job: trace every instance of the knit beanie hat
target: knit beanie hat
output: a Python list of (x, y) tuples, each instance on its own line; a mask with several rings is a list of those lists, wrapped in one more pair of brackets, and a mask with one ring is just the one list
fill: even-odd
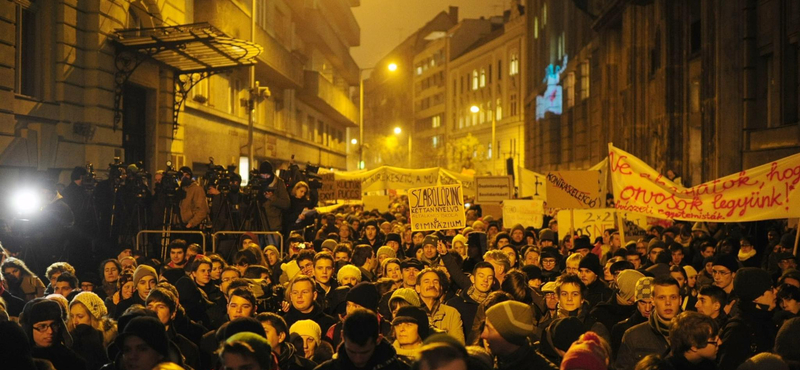
[(523, 225), (518, 223), (519, 224), (515, 224), (511, 229), (511, 233), (512, 233), (517, 230), (521, 230), (524, 234), (525, 229)]
[(435, 234), (430, 234), (432, 235), (428, 235), (423, 239), (422, 246), (428, 245), (432, 245), (437, 246), (438, 244), (439, 239), (438, 238)]
[(564, 356), (561, 365), (561, 370), (570, 370), (574, 369), (589, 370), (608, 370), (607, 362), (609, 359), (609, 355), (606, 351), (602, 343), (602, 339), (594, 332), (587, 332), (580, 337), (569, 349)]
[(603, 272), (603, 268), (600, 264), (599, 258), (593, 253), (589, 253), (580, 260), (579, 265), (579, 269), (584, 268), (588, 269), (596, 274), (598, 278), (602, 278), (604, 274)]
[(691, 231), (698, 231), (705, 232), (708, 236), (710, 233), (710, 232), (707, 226), (704, 222), (696, 222), (692, 227)]
[(548, 327), (553, 346), (558, 349), (566, 352), (574, 342), (578, 340), (582, 334), (586, 333), (586, 329), (582, 321), (577, 317), (565, 317), (554, 320)]
[(383, 246), (378, 249), (378, 250), (376, 254), (376, 257), (380, 258), (381, 256), (385, 256), (388, 258), (396, 258), (396, 252), (391, 247), (387, 246)]
[(581, 236), (574, 239), (572, 252), (576, 252), (581, 249), (587, 249), (591, 250), (593, 247), (591, 243), (591, 242), (587, 236)]
[(281, 256), (281, 255), (277, 248), (273, 245), (269, 245), (264, 248), (263, 252), (266, 256), (266, 254), (268, 251), (272, 251), (277, 255), (280, 260)]
[(714, 257), (713, 266), (721, 266), (725, 267), (731, 271), (732, 273), (736, 273), (739, 268), (739, 263), (737, 259), (734, 255), (725, 254), (721, 254)]
[(146, 265), (139, 265), (134, 272), (133, 277), (134, 288), (138, 286), (138, 282), (145, 276), (152, 276), (156, 281), (158, 278), (156, 271), (153, 267)]
[(401, 299), (407, 302), (413, 306), (419, 307), (421, 304), (420, 299), (418, 295), (414, 289), (410, 288), (399, 288), (394, 291), (390, 297), (389, 301), (390, 307), (392, 301), (396, 299)]
[(693, 267), (690, 265), (685, 265), (686, 266), (683, 266), (684, 271), (685, 271), (688, 278), (691, 278), (697, 275), (698, 274), (694, 267)]
[(648, 254), (654, 249), (659, 248), (663, 250), (667, 250), (668, 249), (666, 243), (660, 240), (654, 238), (649, 242), (648, 247)]
[(289, 332), (290, 334), (295, 333), (302, 336), (307, 336), (313, 338), (318, 345), (321, 339), (321, 335), (322, 335), (320, 326), (312, 320), (304, 319), (306, 320), (298, 320), (290, 327)]
[(542, 286), (541, 291), (544, 293), (555, 293), (556, 289), (556, 283), (551, 281), (551, 282), (546, 283)]
[(68, 316), (69, 308), (69, 300), (63, 296), (56, 293), (45, 296), (46, 299), (57, 302), (60, 306), (62, 310), (62, 319), (66, 321)]
[(325, 296), (327, 306), (330, 311), (332, 315), (337, 314), (345, 315), (346, 311), (346, 299), (347, 295), (351, 289), (349, 285), (344, 285), (332, 290), (327, 294)]
[(491, 323), (500, 335), (509, 342), (514, 344), (521, 345), (525, 343), (529, 335), (534, 331), (533, 318), (533, 314), (531, 306), (517, 301), (504, 301), (489, 308), (486, 312), (486, 320)]
[(540, 241), (550, 240), (554, 243), (557, 243), (556, 237), (554, 232), (550, 229), (542, 229), (539, 233), (539, 237)]
[(102, 299), (96, 294), (92, 292), (85, 291), (80, 293), (75, 296), (70, 304), (70, 309), (76, 302), (82, 304), (87, 310), (96, 320), (100, 320), (102, 317), (107, 315), (108, 313), (107, 309)]
[(781, 356), (767, 352), (762, 352), (748, 359), (739, 366), (736, 370), (789, 370), (790, 368)]
[(125, 338), (132, 336), (138, 337), (154, 350), (165, 357), (168, 357), (169, 342), (165, 328), (163, 324), (157, 318), (149, 316), (140, 316), (130, 320), (124, 328), (123, 332), (115, 339), (116, 344), (118, 348), (123, 348)]
[(795, 246), (794, 245), (795, 236), (792, 231), (787, 233), (782, 235), (780, 239), (779, 243), (783, 248), (787, 249), (791, 249)]
[(510, 241), (510, 237), (508, 233), (504, 232), (499, 232), (499, 233), (495, 235), (495, 243), (502, 239), (505, 239)]
[(260, 335), (248, 332), (240, 332), (226, 339), (226, 343), (242, 342), (247, 344), (253, 350), (253, 354), (260, 365), (273, 363), (272, 351), (271, 347), (265, 337), (260, 336)]
[(762, 295), (768, 290), (772, 289), (772, 280), (768, 272), (759, 268), (751, 267), (746, 267), (738, 270), (733, 282), (734, 286), (733, 291), (741, 300), (741, 302), (750, 302), (756, 299)]
[(774, 352), (779, 355), (787, 361), (791, 361), (800, 362), (800, 336), (796, 335), (800, 332), (800, 318), (796, 317), (785, 321), (779, 330), (775, 339)]
[(402, 244), (402, 240), (400, 234), (396, 233), (388, 233), (386, 237), (386, 242), (394, 241), (400, 244)]
[(454, 236), (452, 240), (452, 244), (454, 247), (456, 243), (459, 242), (466, 246), (467, 242), (467, 237), (461, 234), (457, 234), (459, 235)]
[(627, 269), (620, 272), (617, 278), (617, 284), (619, 288), (618, 295), (625, 301), (629, 301), (635, 298), (636, 292), (637, 283), (641, 278), (646, 277), (642, 273), (636, 270), (631, 269)]
[(321, 245), (321, 249), (324, 248), (330, 249), (332, 251), (336, 248), (337, 244), (336, 240), (332, 239), (327, 239), (323, 241)]
[(485, 223), (484, 222), (480, 220), (475, 220), (477, 221), (474, 221), (472, 225), (471, 225), (473, 229), (479, 229), (483, 230)]
[(535, 265), (528, 265), (524, 266), (520, 269), (526, 276), (528, 280), (530, 280), (541, 279), (542, 273), (541, 268)]
[(417, 333), (422, 340), (426, 339), (430, 333), (429, 321), (426, 313), (420, 307), (414, 306), (405, 306), (398, 309), (397, 313), (391, 325), (397, 325), (401, 323), (413, 323), (418, 325)]
[(349, 265), (342, 266), (339, 270), (337, 274), (337, 281), (342, 281), (346, 277), (356, 277), (359, 282), (362, 278), (361, 270), (357, 267), (351, 264), (347, 264)]
[(634, 297), (637, 302), (645, 299), (649, 299), (653, 298), (654, 287), (653, 283), (654, 279), (653, 277), (641, 277), (636, 283), (635, 288), (635, 292)]
[(346, 301), (355, 303), (374, 312), (377, 312), (378, 304), (380, 300), (380, 295), (375, 285), (369, 282), (361, 282), (352, 288), (347, 294)]

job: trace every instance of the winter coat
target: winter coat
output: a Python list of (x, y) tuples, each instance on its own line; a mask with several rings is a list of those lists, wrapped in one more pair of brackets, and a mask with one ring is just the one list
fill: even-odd
[(191, 224), (194, 229), (208, 217), (209, 210), (205, 192), (201, 186), (195, 182), (192, 182), (189, 186), (183, 187), (186, 195), (180, 202), (179, 206), (181, 219), (183, 225)]
[(718, 350), (719, 368), (724, 369), (735, 368), (749, 358), (759, 353), (772, 351), (777, 333), (778, 327), (773, 321), (773, 311), (758, 310), (753, 303), (739, 305), (739, 313), (735, 315), (727, 322), (720, 335), (722, 342)]
[(263, 231), (282, 231), (282, 213), (290, 208), (291, 202), (286, 186), (283, 180), (278, 177), (273, 175), (273, 180), (268, 187), (275, 190), (270, 198), (261, 203), (266, 218), (265, 222), (268, 229)]
[(632, 315), (633, 311), (637, 311), (636, 304), (632, 305), (623, 305), (619, 303), (616, 295), (611, 297), (611, 298), (604, 302), (599, 303), (595, 308), (590, 311), (590, 316), (594, 318), (596, 321), (602, 324), (611, 332), (611, 330), (616, 324)]
[(710, 360), (704, 359), (698, 363), (694, 364), (690, 362), (683, 356), (677, 356), (671, 355), (665, 358), (666, 365), (666, 369), (671, 370), (716, 370), (717, 366), (715, 362)]
[(470, 337), (472, 330), (473, 324), (480, 302), (477, 302), (468, 295), (466, 290), (462, 289), (460, 293), (446, 302), (446, 305), (451, 307), (461, 314), (462, 324), (463, 331), (465, 338)]
[[(381, 339), (378, 343), (373, 353), (366, 366), (360, 369), (369, 370), (408, 370), (409, 366), (404, 363), (397, 357), (395, 349), (386, 340)], [(315, 368), (315, 370), (347, 370), (358, 369), (349, 358), (344, 346), (339, 346), (337, 353), (333, 359), (324, 362)]]
[(32, 356), (35, 358), (50, 361), (57, 370), (86, 370), (86, 362), (74, 352), (62, 344), (60, 343), (56, 343), (49, 347), (40, 347), (34, 346), (32, 350)]
[(548, 360), (537, 351), (533, 347), (530, 343), (526, 343), (514, 352), (506, 356), (497, 356), (496, 369), (501, 370), (539, 369), (545, 370), (550, 369), (558, 369), (558, 367)]
[(306, 314), (299, 311), (292, 306), (289, 310), (283, 317), (288, 327), (291, 327), (296, 322), (300, 320), (312, 320), (320, 326), (322, 334), (328, 331), (330, 327), (336, 324), (337, 320), (323, 312), (322, 308), (314, 301), (312, 311)]
[(649, 322), (644, 322), (628, 329), (623, 336), (616, 360), (615, 369), (620, 370), (633, 370), (638, 362), (647, 355), (656, 354), (665, 357), (671, 349), (666, 338), (652, 327)]
[(15, 286), (9, 286), (8, 291), (13, 295), (27, 302), (35, 298), (42, 297), (45, 295), (45, 286), (39, 278), (27, 275), (29, 276), (21, 276), (21, 280), (19, 284)]
[[(449, 334), (461, 343), (465, 343), (465, 339), (461, 314), (454, 308), (445, 304), (439, 304), (434, 310), (428, 314), (430, 325)], [(422, 308), (427, 311), (426, 307)]]
[(211, 308), (212, 304), (207, 298), (206, 294), (200, 288), (189, 275), (184, 275), (177, 280), (175, 286), (179, 294), (181, 306), (184, 307), (186, 314), (189, 318), (206, 326), (210, 326), (211, 321), (205, 310)]
[(281, 349), (278, 358), (278, 368), (281, 370), (312, 370), (318, 365), (310, 360), (305, 358), (303, 354), (299, 354), (293, 344), (286, 342), (280, 344)]
[(610, 344), (612, 348), (613, 356), (615, 359), (618, 352), (624, 335), (627, 330), (634, 326), (647, 321), (647, 319), (641, 315), (638, 309), (635, 309), (632, 315), (626, 319), (620, 321), (611, 327), (611, 340)]
[(586, 293), (584, 296), (585, 301), (589, 303), (590, 309), (594, 307), (601, 302), (605, 302), (614, 296), (614, 292), (609, 288), (605, 282), (601, 281), (598, 277), (595, 281), (588, 285)]

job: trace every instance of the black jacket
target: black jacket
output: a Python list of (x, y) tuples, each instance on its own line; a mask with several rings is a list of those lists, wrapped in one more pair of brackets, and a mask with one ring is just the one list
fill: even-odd
[(598, 322), (602, 323), (611, 333), (611, 330), (616, 324), (632, 315), (633, 311), (637, 311), (636, 304), (632, 305), (621, 305), (618, 301), (617, 296), (613, 295), (609, 300), (599, 303), (590, 311), (590, 315)]
[(477, 312), (480, 302), (477, 302), (468, 295), (465, 289), (462, 289), (456, 296), (446, 301), (446, 305), (453, 307), (461, 314), (463, 331), (464, 331), (465, 338), (469, 338), (473, 326), (473, 322)]
[(497, 356), (496, 369), (501, 370), (539, 369), (545, 370), (550, 369), (556, 370), (558, 367), (548, 360), (528, 343), (522, 345), (518, 350), (507, 356)]
[(590, 309), (594, 308), (595, 306), (601, 302), (605, 302), (614, 296), (613, 291), (598, 277), (595, 281), (587, 286), (587, 290), (585, 295), (585, 299), (589, 304)]
[(408, 370), (410, 367), (398, 359), (395, 349), (386, 341), (381, 339), (375, 349), (372, 356), (366, 366), (362, 368), (357, 368), (349, 358), (343, 345), (339, 347), (336, 357), (321, 364), (314, 369), (319, 370), (350, 370), (354, 369), (375, 370)]
[(326, 333), (330, 327), (336, 324), (336, 320), (332, 317), (324, 313), (321, 307), (314, 301), (312, 311), (306, 314), (302, 313), (293, 307), (283, 316), (284, 320), (286, 321), (287, 327), (291, 327), (296, 321), (308, 319), (316, 322), (320, 327), (322, 333)]
[(612, 327), (611, 332), (611, 345), (613, 354), (613, 358), (615, 358), (621, 344), (624, 333), (629, 329), (634, 326), (647, 321), (647, 319), (641, 315), (638, 309), (635, 309), (633, 314), (628, 318), (617, 323)]
[(713, 361), (705, 359), (698, 363), (694, 364), (690, 362), (683, 356), (678, 356), (670, 355), (665, 358), (667, 365), (667, 369), (674, 370), (716, 370), (717, 368), (716, 363)]
[(305, 358), (301, 353), (300, 355), (292, 343), (285, 342), (280, 345), (281, 349), (278, 359), (279, 370), (311, 370), (315, 368), (317, 364), (310, 360)]
[(778, 329), (773, 320), (773, 311), (758, 310), (753, 303), (748, 302), (743, 305), (740, 301), (739, 313), (731, 318), (722, 330), (720, 335), (722, 342), (718, 352), (719, 368), (724, 369), (735, 368), (749, 358), (759, 353), (772, 351)]
[(32, 357), (50, 361), (57, 370), (86, 370), (86, 362), (74, 352), (62, 344), (60, 343), (56, 343), (49, 347), (38, 347), (34, 346), (32, 350)]
[(133, 305), (138, 304), (143, 306), (147, 306), (146, 305), (145, 301), (140, 298), (138, 293), (135, 290), (133, 294), (130, 298), (120, 301), (117, 305), (115, 312), (115, 319), (119, 319), (119, 317), (123, 315), (126, 310)]

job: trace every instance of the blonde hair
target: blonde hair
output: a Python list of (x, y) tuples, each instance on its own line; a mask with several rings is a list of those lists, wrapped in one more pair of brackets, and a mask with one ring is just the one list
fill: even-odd
[(302, 181), (298, 181), (293, 187), (291, 192), (292, 196), (296, 196), (296, 192), (301, 188), (305, 188), (306, 189), (306, 193), (304, 197), (305, 199), (309, 199), (310, 197), (309, 193), (310, 189), (308, 184), (306, 182)]
[[(78, 305), (85, 310), (90, 321), (90, 326), (99, 331), (103, 334), (103, 342), (104, 346), (107, 346), (114, 341), (118, 334), (116, 322), (115, 322), (107, 316), (103, 316), (99, 319), (95, 318), (94, 316), (84, 304), (76, 300), (74, 300), (70, 303), (69, 308)], [(67, 322), (67, 328), (69, 332), (72, 332), (76, 327), (71, 317)]]

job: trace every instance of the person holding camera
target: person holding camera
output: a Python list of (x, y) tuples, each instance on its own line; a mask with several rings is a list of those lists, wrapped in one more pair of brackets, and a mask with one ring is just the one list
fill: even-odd
[[(261, 203), (264, 213), (266, 231), (282, 231), (282, 222), (283, 212), (289, 210), (291, 202), (285, 183), (282, 179), (275, 175), (272, 164), (268, 161), (263, 161), (260, 166), (260, 176), (263, 180), (260, 191)], [(274, 245), (274, 240), (269, 242)]]
[[(179, 204), (180, 218), (182, 226), (187, 230), (200, 230), (200, 224), (208, 217), (209, 211), (205, 192), (201, 186), (194, 180), (192, 170), (188, 167), (184, 166), (179, 169), (180, 177), (180, 186), (185, 195), (181, 200)], [(184, 237), (188, 244), (202, 242), (197, 234), (188, 234)]]

